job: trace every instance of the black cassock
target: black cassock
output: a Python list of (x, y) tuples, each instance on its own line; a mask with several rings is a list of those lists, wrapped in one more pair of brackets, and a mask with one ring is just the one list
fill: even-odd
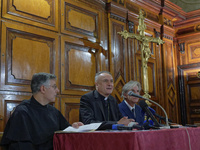
[(11, 116), (8, 121), (2, 138), (1, 145), (3, 145), (7, 147), (7, 149), (14, 150), (52, 150), (53, 148), (53, 136), (55, 131), (62, 130), (69, 126), (71, 126), (70, 125), (60, 112), (54, 107), (49, 104), (48, 104), (44, 106), (37, 102), (34, 98), (35, 97), (31, 97), (31, 99), (22, 101), (16, 108)]

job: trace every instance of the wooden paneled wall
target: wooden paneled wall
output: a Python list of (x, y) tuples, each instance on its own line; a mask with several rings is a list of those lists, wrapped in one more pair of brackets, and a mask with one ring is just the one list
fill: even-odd
[[(166, 43), (161, 46), (151, 43), (149, 43), (152, 55), (148, 63), (149, 91), (151, 99), (161, 104), (166, 110), (170, 118), (175, 122), (183, 121), (187, 118), (189, 122), (198, 122), (197, 115), (200, 112), (198, 108), (200, 104), (198, 95), (193, 93), (199, 92), (199, 83), (197, 77), (193, 75), (199, 68), (193, 65), (199, 61), (199, 40), (197, 32), (194, 37), (192, 32), (190, 36), (185, 37), (182, 29), (179, 30), (180, 26), (173, 26), (174, 16), (177, 16), (175, 11), (170, 10), (159, 1), (155, 0), (151, 3), (142, 1), (120, 0), (30, 0), (26, 1), (22, 0), (0, 0), (1, 9), (0, 22), (1, 20), (0, 29), (1, 40), (0, 49), (1, 58), (0, 81), (0, 132), (4, 130), (7, 121), (13, 108), (19, 104), (24, 99), (29, 99), (31, 95), (30, 84), (31, 78), (34, 73), (41, 72), (47, 72), (55, 74), (58, 78), (57, 83), (60, 91), (53, 105), (60, 110), (70, 123), (78, 121), (80, 96), (94, 89), (94, 77), (97, 72), (103, 70), (107, 70), (112, 73), (114, 80), (114, 90), (112, 94), (120, 102), (122, 101), (121, 94), (121, 90), (124, 84), (130, 80), (137, 80), (143, 84), (142, 77), (140, 43), (134, 39), (124, 39), (117, 33), (123, 30), (139, 34), (137, 29), (138, 25), (138, 14), (140, 9), (144, 10), (145, 22), (147, 28), (145, 31), (146, 36), (157, 37), (161, 37)], [(185, 43), (185, 53), (178, 51), (180, 43)], [(178, 93), (181, 90), (189, 91), (182, 100), (178, 100), (183, 97)], [(179, 80), (184, 82), (183, 88), (179, 88)], [(162, 114), (162, 111), (153, 105), (157, 112)], [(186, 76), (178, 78), (179, 73), (187, 75)], [(180, 105), (184, 105), (183, 110), (180, 109)], [(199, 29), (197, 24), (195, 32)], [(187, 64), (193, 68), (188, 67)]]
[(199, 77), (200, 69), (200, 31), (200, 17), (196, 14), (200, 14), (200, 10), (198, 10), (191, 12), (187, 13), (187, 18), (189, 19), (180, 19), (174, 23), (174, 28), (176, 32), (176, 41), (174, 47), (176, 48), (177, 56), (178, 82), (178, 99), (180, 100), (180, 104), (181, 122), (184, 124), (188, 124), (186, 123), (200, 125), (200, 98), (199, 94), (200, 88), (200, 75)]
[(19, 0), (1, 0), (2, 11), (1, 18), (1, 63), (0, 86), (0, 131), (4, 130), (7, 121), (13, 108), (19, 104), (22, 100), (31, 98), (30, 82), (33, 74), (39, 72), (47, 72), (55, 74), (57, 77), (57, 84), (60, 90), (56, 100), (54, 106), (61, 111), (64, 116), (72, 123), (79, 120), (79, 108), (80, 96), (94, 89), (94, 79), (95, 73), (101, 70), (108, 70), (108, 63), (107, 20), (107, 16), (105, 8), (106, 3), (102, 1), (85, 2), (70, 0), (31, 0), (27, 1)]
[(195, 33), (194, 35), (180, 36), (179, 35), (177, 47), (179, 48), (178, 57), (180, 60), (178, 67), (178, 72), (179, 77), (178, 79), (179, 81), (180, 99), (181, 108), (182, 122), (186, 123), (199, 124), (200, 124), (200, 98), (199, 94), (200, 90), (200, 75), (199, 77), (200, 69), (200, 53), (199, 55), (200, 49), (200, 38), (199, 33)]

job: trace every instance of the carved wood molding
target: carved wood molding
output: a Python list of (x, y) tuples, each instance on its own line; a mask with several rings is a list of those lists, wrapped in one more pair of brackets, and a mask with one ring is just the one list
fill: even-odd
[(126, 23), (126, 18), (124, 18), (115, 14), (111, 13), (110, 18), (112, 18), (119, 21)]
[(108, 11), (111, 15), (112, 16), (116, 18), (120, 18), (121, 21), (121, 19), (124, 20), (125, 19), (126, 21), (127, 13), (128, 10), (125, 8), (112, 2), (111, 2), (107, 4), (107, 9)]

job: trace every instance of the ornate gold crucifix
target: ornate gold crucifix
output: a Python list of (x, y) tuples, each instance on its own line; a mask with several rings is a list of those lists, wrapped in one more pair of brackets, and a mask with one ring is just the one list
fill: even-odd
[(147, 36), (145, 36), (145, 32), (146, 26), (144, 23), (144, 17), (142, 11), (143, 10), (140, 10), (138, 18), (139, 19), (139, 23), (138, 27), (139, 35), (138, 34), (130, 33), (127, 31), (126, 30), (117, 33), (119, 34), (126, 39), (129, 38), (134, 38), (140, 41), (141, 43), (141, 47), (142, 65), (143, 79), (144, 93), (143, 97), (150, 98), (151, 96), (149, 94), (149, 90), (148, 73), (148, 65), (147, 67), (148, 60), (151, 56), (151, 52), (149, 46), (149, 42), (153, 42), (159, 44), (159, 45), (164, 43), (164, 41), (159, 38), (155, 38)]

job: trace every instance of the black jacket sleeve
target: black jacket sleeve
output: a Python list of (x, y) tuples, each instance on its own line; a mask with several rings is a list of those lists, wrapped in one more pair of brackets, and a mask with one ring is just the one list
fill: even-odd
[[(96, 100), (92, 94), (94, 93), (88, 93), (90, 94), (83, 95), (80, 100), (79, 118), (79, 120), (85, 124), (95, 123), (102, 122), (102, 124), (99, 128), (99, 130), (112, 129), (112, 125), (117, 123), (118, 119), (118, 118), (111, 121), (105, 121), (103, 115), (103, 110), (102, 102), (96, 98)], [(117, 106), (117, 110), (114, 108), (116, 113), (116, 110), (117, 112), (118, 114), (118, 111), (121, 118), (121, 114), (119, 110), (118, 105), (115, 106)], [(116, 115), (115, 113), (114, 115)]]

